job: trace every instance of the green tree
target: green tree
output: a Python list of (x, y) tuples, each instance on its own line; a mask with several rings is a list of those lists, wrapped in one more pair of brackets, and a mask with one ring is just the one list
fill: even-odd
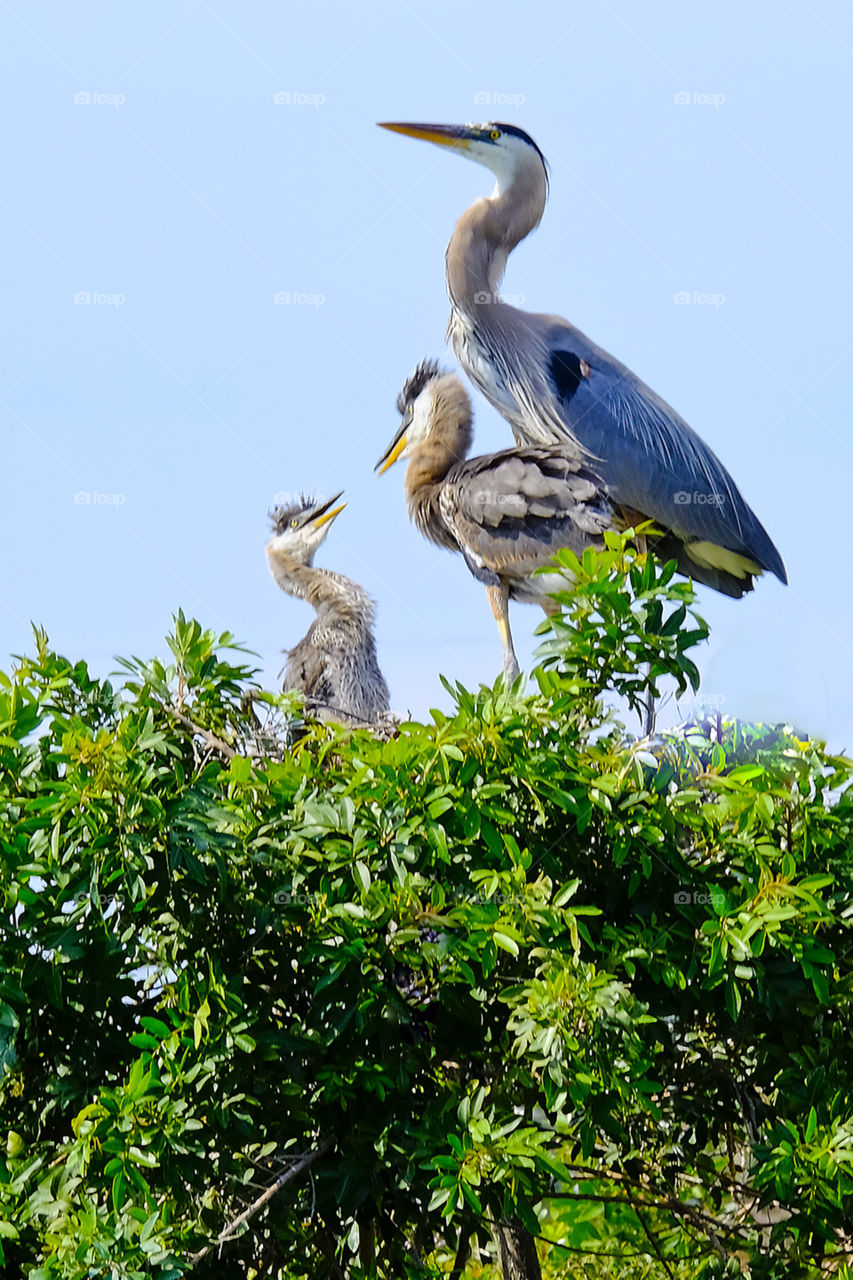
[(689, 651), (706, 635), (687, 586), (619, 541), (573, 565), (579, 585), (550, 624), (535, 692), (452, 688), (455, 710), (383, 735), (304, 724), (294, 701), (260, 691), (238, 646), (178, 614), (168, 663), (129, 661), (120, 688), (57, 656), (38, 632), (35, 653), (0, 680), (0, 840), (4, 902), (0, 938), (0, 1244), (8, 1270), (41, 1280), (90, 1276), (481, 1277), (589, 1276), (649, 1278), (850, 1276), (853, 1139), (851, 1084), (851, 763), (784, 729), (708, 721), (650, 741), (632, 738), (605, 705), (610, 692), (639, 707), (662, 676), (695, 687), (699, 677)]

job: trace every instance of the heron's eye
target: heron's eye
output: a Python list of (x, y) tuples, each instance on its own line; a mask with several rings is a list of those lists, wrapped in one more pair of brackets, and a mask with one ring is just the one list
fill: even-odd
[(296, 528), (297, 528), (299, 523), (298, 519), (294, 518), (291, 522), (291, 527), (295, 529)]
[(501, 135), (499, 130), (492, 130), (490, 133), (490, 138), (494, 141), (498, 139)]

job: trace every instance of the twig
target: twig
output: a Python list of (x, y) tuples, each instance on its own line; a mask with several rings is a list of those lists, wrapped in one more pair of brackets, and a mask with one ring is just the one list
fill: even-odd
[(382, 713), (377, 720), (365, 720), (333, 704), (313, 699), (305, 699), (305, 713), (322, 723), (336, 723), (342, 728), (365, 729), (373, 732), (397, 730), (401, 721), (393, 712)]
[(285, 1185), (305, 1169), (309, 1167), (335, 1144), (335, 1136), (329, 1136), (321, 1141), (316, 1148), (304, 1154), (269, 1187), (245, 1210), (224, 1228), (216, 1240), (197, 1253), (191, 1256), (189, 1260), (192, 1266), (196, 1265), (217, 1247), (231, 1239), (238, 1228), (257, 1214), (275, 1195)]
[[(573, 1246), (565, 1244), (541, 1233), (537, 1233), (535, 1238), (561, 1251), (594, 1257), (624, 1258), (643, 1257), (649, 1258), (655, 1256), (650, 1250), (631, 1250), (611, 1251)], [(678, 1261), (698, 1261), (708, 1256), (707, 1252), (692, 1255), (688, 1258), (682, 1258)]]
[(238, 754), (235, 750), (207, 729), (197, 725), (188, 717), (181, 712), (167, 705), (165, 709), (169, 715), (187, 728), (193, 731), (198, 736), (205, 740), (208, 746), (219, 752), (229, 760), (236, 758)]
[[(653, 1200), (636, 1198), (636, 1203), (645, 1207), (665, 1210), (688, 1219), (707, 1236), (714, 1240), (717, 1232), (723, 1235), (727, 1235), (742, 1241), (742, 1232), (738, 1227), (724, 1223), (666, 1193), (654, 1193), (663, 1196), (658, 1200)], [(565, 1192), (550, 1192), (547, 1199), (564, 1199), (633, 1205), (632, 1197), (630, 1192), (626, 1195)]]
[(654, 1252), (670, 1280), (675, 1280), (673, 1271), (664, 1256), (657, 1241), (636, 1204), (635, 1198), (629, 1191), (629, 1196), (631, 1207), (654, 1251)]

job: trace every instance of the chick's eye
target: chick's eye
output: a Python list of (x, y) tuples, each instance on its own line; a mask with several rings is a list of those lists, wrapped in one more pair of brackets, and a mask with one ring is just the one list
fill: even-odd
[(493, 141), (498, 139), (501, 135), (499, 130), (492, 130), (490, 133), (490, 137)]

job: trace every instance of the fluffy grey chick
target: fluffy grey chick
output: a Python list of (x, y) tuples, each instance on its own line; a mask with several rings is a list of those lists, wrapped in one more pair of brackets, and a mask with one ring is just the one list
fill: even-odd
[(313, 565), (314, 556), (345, 503), (335, 506), (342, 493), (325, 502), (304, 496), (291, 506), (278, 506), (270, 512), (273, 533), (265, 548), (271, 573), (278, 586), (290, 596), (306, 600), (315, 609), (316, 617), (305, 636), (288, 653), (283, 687), (284, 691), (297, 690), (305, 696), (308, 709), (320, 719), (345, 723), (355, 720), (375, 723), (389, 708), (389, 692), (377, 660), (374, 631), (375, 604), (362, 587), (347, 577)]

